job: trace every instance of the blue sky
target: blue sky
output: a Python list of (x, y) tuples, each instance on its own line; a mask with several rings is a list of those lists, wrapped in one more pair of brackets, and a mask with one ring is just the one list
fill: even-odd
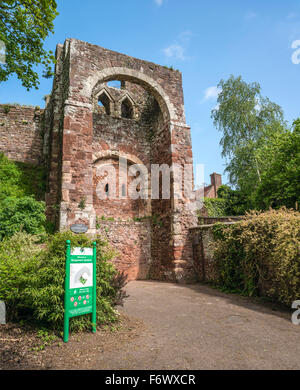
[[(300, 0), (217, 0), (213, 1), (191, 0), (111, 0), (107, 1), (91, 0), (58, 0), (58, 10), (60, 14), (55, 21), (55, 33), (45, 40), (45, 48), (54, 51), (57, 43), (63, 43), (66, 38), (76, 38), (136, 57), (164, 65), (172, 66), (182, 72), (187, 124), (191, 126), (194, 160), (194, 164), (205, 164), (205, 181), (209, 183), (209, 174), (213, 172), (223, 173), (225, 161), (221, 157), (221, 151), (219, 144), (221, 134), (214, 128), (210, 114), (216, 104), (217, 92), (216, 86), (222, 78), (226, 79), (232, 74), (236, 76), (241, 75), (246, 82), (259, 82), (262, 88), (262, 94), (278, 104), (283, 108), (286, 120), (291, 124), (294, 119), (300, 116), (299, 82), (300, 76), (300, 61), (292, 61), (292, 56), (300, 59), (296, 52), (300, 38)], [(9, 81), (0, 85), (0, 102), (38, 105), (44, 107), (43, 96), (51, 92), (52, 80), (41, 79), (40, 90), (27, 92), (16, 78), (12, 77)], [(223, 182), (228, 181), (224, 175)]]

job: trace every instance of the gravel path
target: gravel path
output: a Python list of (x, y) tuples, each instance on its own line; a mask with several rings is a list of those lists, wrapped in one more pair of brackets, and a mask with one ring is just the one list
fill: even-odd
[(300, 369), (300, 344), (299, 339), (300, 327), (292, 324), (291, 319), (291, 313), (269, 304), (264, 304), (256, 300), (234, 295), (223, 294), (202, 284), (187, 286), (157, 282), (147, 282), (140, 281), (129, 283), (127, 290), (130, 296), (121, 311), (144, 322), (148, 330), (133, 345), (129, 345), (110, 361), (111, 368), (151, 369)]
[(280, 369), (300, 369), (300, 344), (299, 339), (300, 327), (292, 324), (290, 311), (253, 299), (230, 294), (224, 294), (205, 285), (185, 285), (148, 281), (136, 281), (128, 284), (126, 289), (130, 296), (125, 302), (125, 306), (119, 309), (122, 316), (122, 328), (114, 330), (97, 329), (96, 335), (90, 332), (70, 335), (69, 343), (64, 343), (60, 340), (39, 352), (31, 352), (39, 342), (34, 334), (10, 325), (0, 327), (0, 369), (26, 369), (117, 370), (190, 370), (214, 369), (223, 370), (257, 369), (261, 370)]

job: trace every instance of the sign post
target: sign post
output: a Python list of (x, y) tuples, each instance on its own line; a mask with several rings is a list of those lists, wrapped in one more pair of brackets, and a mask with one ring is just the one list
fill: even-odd
[(64, 342), (68, 342), (69, 334), (69, 319), (72, 317), (92, 313), (92, 330), (94, 334), (96, 331), (96, 242), (93, 243), (93, 248), (71, 248), (70, 241), (66, 240), (66, 263), (65, 286), (64, 309)]

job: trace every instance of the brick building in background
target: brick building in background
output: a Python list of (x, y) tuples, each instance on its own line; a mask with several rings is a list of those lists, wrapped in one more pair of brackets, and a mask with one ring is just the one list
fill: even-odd
[(222, 177), (221, 175), (214, 172), (210, 176), (211, 180), (211, 184), (207, 186), (204, 187), (204, 197), (207, 198), (217, 198), (217, 193), (218, 189), (222, 184)]

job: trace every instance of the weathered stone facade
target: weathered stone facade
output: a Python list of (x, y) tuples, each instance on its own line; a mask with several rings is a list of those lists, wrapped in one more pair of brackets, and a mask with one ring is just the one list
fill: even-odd
[(12, 160), (24, 162), (36, 165), (40, 164), (43, 160), (43, 111), (38, 107), (11, 105), (0, 104), (0, 152), (3, 152)]
[(149, 220), (140, 222), (131, 221), (107, 220), (97, 220), (97, 232), (103, 237), (107, 238), (111, 245), (117, 252), (114, 261), (115, 264), (120, 271), (124, 271), (127, 275), (129, 280), (144, 279), (148, 279), (150, 268), (152, 263), (151, 258), (151, 225)]
[[(177, 199), (174, 179), (170, 183), (170, 199), (151, 199), (150, 193), (148, 199), (129, 199), (123, 191), (124, 172), (119, 168), (120, 159), (126, 159), (129, 167), (142, 163), (150, 173), (153, 164), (184, 167), (193, 164), (190, 128), (185, 124), (185, 117), (181, 73), (153, 63), (134, 58), (74, 39), (67, 39), (64, 44), (57, 46), (56, 55), (57, 60), (52, 92), (48, 99), (43, 117), (43, 142), (38, 144), (40, 152), (39, 159), (44, 161), (48, 169), (48, 188), (46, 196), (47, 215), (60, 230), (69, 229), (72, 224), (85, 222), (91, 235), (106, 231), (108, 239), (120, 254), (116, 259), (117, 266), (128, 274), (130, 279), (152, 279), (180, 281), (191, 281), (195, 279), (190, 228), (198, 223), (196, 217), (189, 207), (192, 201), (186, 196)], [(99, 199), (99, 171), (109, 164), (115, 167), (118, 197), (114, 199)], [(113, 80), (120, 81), (120, 88), (112, 87), (107, 83)], [(127, 184), (135, 178), (125, 173)], [(111, 192), (111, 184), (108, 180), (105, 189)], [(149, 175), (149, 191), (151, 179)]]

